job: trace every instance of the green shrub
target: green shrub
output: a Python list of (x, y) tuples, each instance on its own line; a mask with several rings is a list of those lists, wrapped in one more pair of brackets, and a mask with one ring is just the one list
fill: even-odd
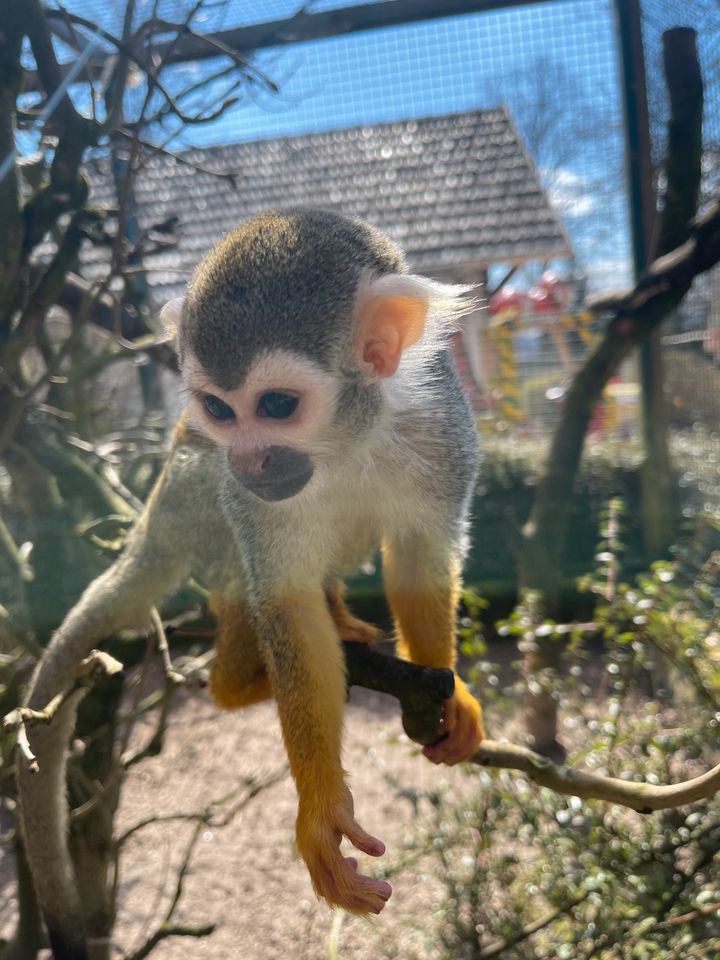
[[(441, 877), (447, 894), (426, 928), (428, 956), (458, 960), (485, 960), (496, 956), (511, 960), (664, 960), (720, 957), (720, 884), (716, 866), (720, 851), (720, 798), (644, 816), (617, 806), (558, 795), (532, 785), (518, 774), (468, 768), (466, 785), (457, 794), (443, 788), (412, 797), (420, 826), (404, 854), (427, 858), (427, 872)], [(570, 749), (569, 763), (624, 779), (666, 782), (688, 779), (715, 764), (720, 746), (720, 526), (703, 518), (669, 563), (660, 563), (628, 585), (613, 579), (615, 541), (599, 552), (599, 571), (580, 586), (595, 598), (593, 624), (584, 624), (584, 636), (595, 630), (602, 640), (601, 653), (592, 655), (577, 630), (565, 646), (565, 676), (558, 682), (563, 738)], [(516, 688), (494, 691), (484, 678), (498, 675), (493, 664), (477, 667), (490, 731), (513, 732), (518, 703)], [(470, 615), (464, 622), (463, 642), (469, 654), (478, 632)], [(527, 617), (520, 611), (503, 625), (508, 633), (527, 629)], [(567, 636), (563, 629), (547, 622), (536, 628)]]

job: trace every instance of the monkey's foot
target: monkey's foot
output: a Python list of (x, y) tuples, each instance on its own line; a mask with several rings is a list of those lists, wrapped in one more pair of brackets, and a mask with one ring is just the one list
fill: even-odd
[(383, 633), (380, 629), (354, 616), (346, 609), (343, 615), (337, 616), (331, 609), (331, 615), (339, 636), (343, 640), (369, 644), (374, 644)]
[(297, 825), (297, 842), (299, 850), (308, 868), (315, 892), (330, 904), (357, 914), (379, 914), (392, 893), (391, 884), (359, 874), (355, 857), (343, 857), (338, 846), (345, 835), (356, 848), (371, 856), (381, 856), (385, 850), (383, 842), (369, 834), (354, 820), (353, 800), (346, 787), (344, 793), (334, 802), (312, 800), (309, 804), (301, 802)]
[(241, 682), (235, 674), (229, 669), (223, 669), (223, 666), (216, 657), (211, 669), (209, 685), (210, 694), (213, 700), (221, 709), (232, 710), (248, 706), (273, 697), (273, 692), (267, 675), (264, 671), (260, 673), (250, 682)]
[(339, 636), (343, 640), (371, 644), (377, 641), (383, 632), (378, 628), (354, 616), (346, 605), (344, 598), (343, 585), (336, 581), (332, 581), (325, 589), (326, 600), (329, 612)]
[(441, 723), (439, 740), (423, 749), (423, 754), (434, 763), (443, 763), (452, 765), (468, 758), (474, 753), (483, 739), (482, 714), (480, 705), (456, 674), (454, 692), (451, 698), (445, 701)]

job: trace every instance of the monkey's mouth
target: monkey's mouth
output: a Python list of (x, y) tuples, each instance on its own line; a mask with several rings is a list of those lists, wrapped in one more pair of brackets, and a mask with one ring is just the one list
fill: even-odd
[(232, 472), (248, 491), (266, 502), (275, 502), (291, 498), (299, 493), (307, 485), (315, 470), (308, 454), (288, 447), (270, 446), (259, 455), (248, 458), (236, 458), (229, 451), (228, 460)]

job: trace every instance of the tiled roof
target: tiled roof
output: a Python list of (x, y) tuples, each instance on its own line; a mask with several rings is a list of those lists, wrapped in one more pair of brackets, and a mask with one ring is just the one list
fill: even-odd
[[(210, 169), (237, 173), (237, 188), (164, 155), (153, 156), (138, 179), (136, 189), (142, 227), (179, 216), (181, 240), (176, 248), (148, 257), (149, 282), (158, 300), (179, 294), (197, 262), (218, 238), (247, 217), (273, 206), (314, 205), (363, 218), (379, 226), (405, 249), (413, 269), (438, 274), (483, 267), (494, 262), (514, 264), (536, 259), (570, 256), (570, 243), (539, 182), (538, 175), (503, 107), (420, 119), (380, 124), (191, 151), (183, 156)], [(114, 206), (114, 199), (106, 184), (96, 182), (96, 200)], [(93, 251), (87, 251), (86, 268), (93, 273)]]

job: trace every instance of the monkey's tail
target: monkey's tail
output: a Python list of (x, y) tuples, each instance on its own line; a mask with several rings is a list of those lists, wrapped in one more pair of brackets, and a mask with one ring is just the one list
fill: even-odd
[[(68, 844), (68, 811), (66, 784), (68, 745), (73, 732), (77, 709), (85, 691), (80, 689), (71, 693), (47, 725), (32, 725), (27, 730), (30, 746), (37, 759), (39, 770), (35, 774), (17, 751), (18, 783), (23, 838), (40, 908), (46, 924), (55, 960), (87, 960), (86, 936), (82, 905)], [(26, 699), (27, 706), (41, 711), (58, 695), (71, 690), (83, 659), (109, 635), (138, 621), (138, 610), (147, 610), (182, 579), (187, 571), (177, 563), (164, 569), (151, 571), (139, 563), (135, 551), (125, 555), (90, 585), (57, 631), (34, 672)]]

